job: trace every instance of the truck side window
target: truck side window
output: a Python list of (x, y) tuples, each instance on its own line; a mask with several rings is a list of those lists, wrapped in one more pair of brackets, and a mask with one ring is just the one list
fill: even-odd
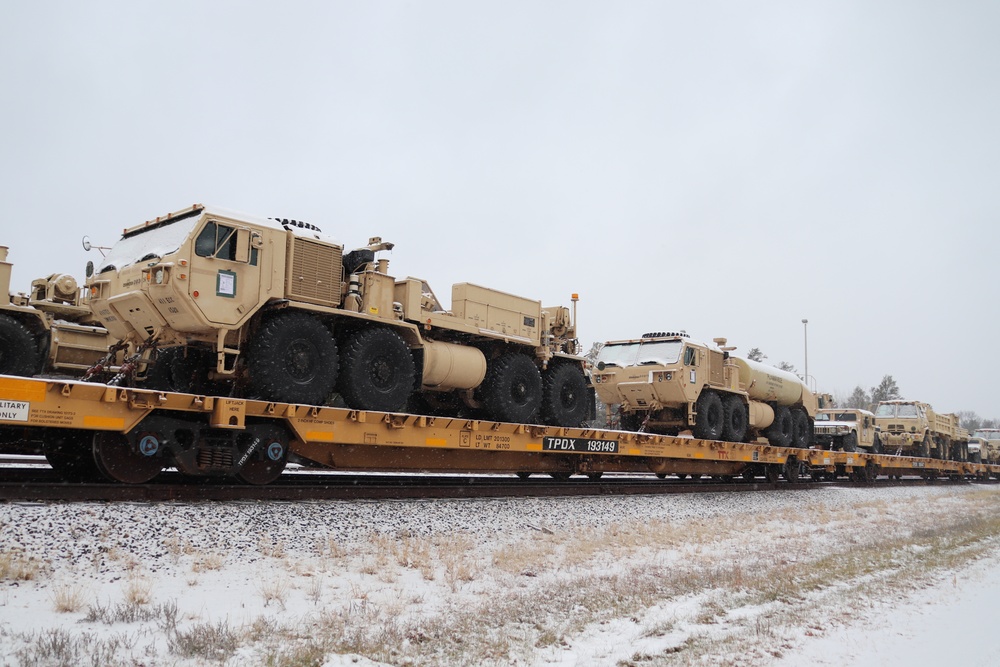
[[(209, 221), (195, 240), (195, 252), (198, 256), (207, 257), (214, 257), (235, 262), (236, 256), (236, 237), (235, 228)], [(257, 262), (258, 250), (252, 247), (250, 254), (250, 264), (255, 266)]]
[(684, 365), (696, 365), (696, 353), (695, 349), (690, 347), (686, 347), (684, 351)]

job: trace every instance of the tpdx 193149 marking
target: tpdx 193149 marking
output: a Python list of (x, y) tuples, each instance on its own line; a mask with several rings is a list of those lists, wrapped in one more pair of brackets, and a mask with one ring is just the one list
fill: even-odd
[(619, 443), (614, 440), (607, 440), (580, 438), (556, 437), (543, 437), (543, 451), (567, 451), (601, 453), (617, 453), (619, 450)]

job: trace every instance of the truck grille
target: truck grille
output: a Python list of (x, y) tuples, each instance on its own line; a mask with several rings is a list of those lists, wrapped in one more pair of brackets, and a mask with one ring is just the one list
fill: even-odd
[(295, 237), (288, 263), (288, 272), (286, 278), (286, 292), (291, 298), (320, 305), (335, 306), (341, 304), (342, 254), (340, 248), (308, 240), (303, 238)]

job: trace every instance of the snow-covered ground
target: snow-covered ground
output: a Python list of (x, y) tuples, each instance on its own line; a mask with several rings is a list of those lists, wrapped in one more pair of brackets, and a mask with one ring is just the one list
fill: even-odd
[(360, 502), (10, 503), (0, 505), (0, 662), (12, 665), (256, 665), (490, 664), (501, 665), (834, 665), (995, 664), (999, 637), (986, 628), (1000, 591), (1000, 487), (968, 485), (954, 487), (822, 490), (642, 497)]

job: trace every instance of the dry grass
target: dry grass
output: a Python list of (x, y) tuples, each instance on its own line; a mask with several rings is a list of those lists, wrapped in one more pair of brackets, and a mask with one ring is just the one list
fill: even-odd
[(12, 580), (15, 581), (27, 581), (34, 580), (41, 570), (41, 563), (36, 559), (15, 550), (0, 552), (0, 581)]
[(86, 595), (84, 589), (77, 585), (62, 585), (56, 587), (52, 594), (53, 605), (55, 610), (60, 613), (76, 613), (83, 609), (84, 605), (84, 599)]

